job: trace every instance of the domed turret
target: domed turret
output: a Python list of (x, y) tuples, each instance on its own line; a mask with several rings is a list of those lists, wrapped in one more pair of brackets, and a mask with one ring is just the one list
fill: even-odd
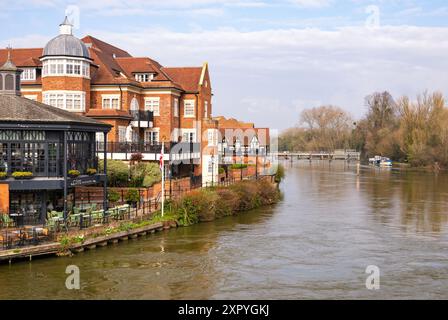
[(90, 103), (90, 66), (92, 61), (87, 47), (82, 41), (73, 35), (73, 26), (66, 16), (64, 22), (59, 25), (59, 35), (48, 42), (44, 49), (41, 59), (42, 63), (42, 96), (43, 102), (72, 112), (83, 113), (88, 111)]
[(90, 58), (89, 52), (85, 44), (81, 40), (72, 35), (73, 26), (66, 17), (64, 21), (60, 26), (60, 34), (48, 42), (44, 49), (43, 54), (44, 57), (49, 56), (68, 56), (75, 57)]

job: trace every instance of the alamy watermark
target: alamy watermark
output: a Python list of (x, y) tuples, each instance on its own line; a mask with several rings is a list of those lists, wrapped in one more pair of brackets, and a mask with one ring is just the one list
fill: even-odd
[(378, 266), (372, 265), (368, 265), (364, 273), (369, 274), (365, 282), (366, 288), (369, 290), (379, 290), (380, 288), (380, 270)]
[(70, 265), (66, 267), (65, 273), (69, 275), (66, 279), (65, 284), (66, 288), (69, 290), (80, 290), (80, 270), (78, 266), (74, 265)]

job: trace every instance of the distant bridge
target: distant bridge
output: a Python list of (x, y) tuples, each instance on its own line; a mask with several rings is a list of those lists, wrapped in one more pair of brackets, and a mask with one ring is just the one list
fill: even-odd
[(359, 161), (361, 157), (361, 153), (355, 150), (336, 150), (331, 152), (323, 151), (318, 151), (308, 152), (304, 151), (300, 152), (288, 152), (290, 151), (270, 153), (271, 155), (278, 159), (292, 160), (332, 160)]

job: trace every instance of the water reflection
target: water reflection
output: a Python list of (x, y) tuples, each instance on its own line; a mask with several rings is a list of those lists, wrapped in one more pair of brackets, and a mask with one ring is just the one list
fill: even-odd
[[(40, 260), (0, 267), (0, 298), (83, 299), (278, 299), (351, 298), (355, 299), (422, 298), (448, 298), (448, 272), (445, 255), (448, 245), (446, 203), (448, 175), (383, 170), (362, 166), (358, 175), (356, 163), (319, 161), (286, 164), (288, 176), (282, 185), (284, 200), (277, 205), (237, 216), (157, 234), (120, 244), (82, 253), (71, 258)], [(373, 292), (365, 289), (365, 267), (373, 264), (379, 266), (382, 274), (381, 290)], [(71, 263), (80, 267), (82, 291), (65, 290), (65, 267)]]

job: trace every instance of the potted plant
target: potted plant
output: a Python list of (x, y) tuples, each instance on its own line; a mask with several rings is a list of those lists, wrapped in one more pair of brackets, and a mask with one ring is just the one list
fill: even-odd
[(12, 177), (17, 180), (21, 180), (32, 179), (33, 177), (33, 173), (28, 171), (17, 171), (12, 173)]
[(7, 173), (5, 172), (0, 172), (0, 180), (5, 180), (7, 177)]
[(81, 173), (77, 170), (70, 170), (69, 169), (68, 174), (71, 178), (77, 178), (80, 174)]
[(87, 175), (92, 176), (97, 174), (97, 170), (94, 168), (90, 168), (86, 170)]

